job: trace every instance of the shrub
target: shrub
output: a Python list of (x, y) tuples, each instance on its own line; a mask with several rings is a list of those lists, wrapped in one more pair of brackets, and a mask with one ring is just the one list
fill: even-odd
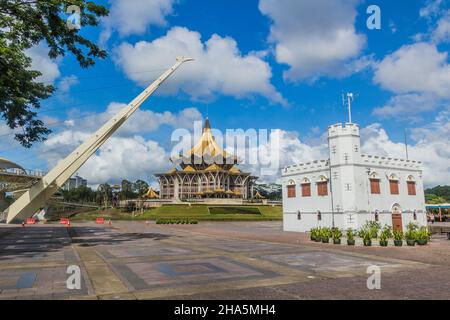
[(346, 232), (347, 239), (351, 241), (354, 240), (355, 233), (353, 229), (349, 228), (348, 228)]
[(327, 227), (323, 227), (325, 228), (322, 228), (320, 234), (321, 232), (321, 237), (323, 238), (327, 238), (329, 239), (331, 237), (332, 233), (331, 229)]
[(410, 222), (407, 226), (407, 231), (405, 234), (405, 239), (408, 240), (416, 240), (417, 236), (418, 225), (414, 223)]
[(404, 237), (403, 232), (398, 230), (394, 230), (396, 231), (393, 231), (393, 236), (395, 241), (402, 241)]
[(311, 240), (314, 240), (318, 238), (319, 236), (320, 238), (320, 233), (318, 228), (313, 228), (310, 230), (310, 234)]
[(383, 237), (383, 240), (386, 240), (392, 237), (392, 228), (390, 226), (386, 225), (385, 225), (381, 231), (380, 236), (380, 241)]
[(342, 236), (342, 231), (340, 229), (336, 228), (335, 228), (333, 229), (332, 230), (332, 235), (333, 239), (340, 240)]
[(429, 241), (431, 235), (427, 227), (423, 226), (416, 231), (416, 236), (415, 240), (421, 241)]

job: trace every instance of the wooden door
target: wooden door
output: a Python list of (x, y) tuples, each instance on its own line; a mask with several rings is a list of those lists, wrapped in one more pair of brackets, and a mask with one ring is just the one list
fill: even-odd
[(397, 213), (393, 213), (392, 216), (392, 222), (393, 230), (396, 231), (401, 231), (403, 230), (402, 225), (402, 215)]

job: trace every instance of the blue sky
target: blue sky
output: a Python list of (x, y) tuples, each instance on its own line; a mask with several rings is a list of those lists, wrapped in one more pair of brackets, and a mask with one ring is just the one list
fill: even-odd
[[(198, 61), (182, 67), (156, 94), (147, 101), (128, 127), (116, 134), (80, 171), (91, 183), (118, 182), (120, 178), (154, 180), (151, 174), (169, 168), (170, 135), (173, 130), (190, 124), (208, 113), (213, 126), (222, 130), (229, 128), (282, 129), (285, 135), (281, 165), (304, 161), (324, 154), (324, 134), (329, 124), (347, 121), (347, 113), (341, 102), (341, 91), (350, 91), (358, 94), (354, 105), (353, 120), (362, 127), (363, 146), (366, 152), (403, 157), (404, 129), (411, 145), (411, 157), (424, 161), (424, 178), (427, 185), (449, 183), (450, 131), (449, 125), (450, 71), (448, 53), (450, 46), (450, 2), (446, 0), (425, 1), (285, 0), (208, 1), (204, 0), (116, 0), (104, 3), (111, 8), (111, 15), (97, 28), (85, 28), (80, 31), (91, 40), (100, 41), (109, 54), (107, 59), (88, 69), (81, 69), (71, 56), (51, 62), (46, 56), (45, 43), (29, 51), (35, 68), (43, 72), (42, 80), (55, 85), (58, 89), (55, 95), (43, 103), (40, 115), (53, 130), (47, 142), (37, 144), (30, 150), (23, 149), (9, 139), (0, 144), (0, 154), (31, 169), (48, 169), (77, 145), (111, 115), (105, 112), (130, 101), (180, 54), (193, 55)], [(381, 30), (369, 30), (366, 25), (368, 5), (377, 4), (381, 10)], [(264, 177), (268, 181), (276, 181), (277, 177)]]

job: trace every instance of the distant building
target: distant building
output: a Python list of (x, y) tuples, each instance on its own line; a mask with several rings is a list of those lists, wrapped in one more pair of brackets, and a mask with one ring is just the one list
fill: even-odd
[(284, 230), (304, 232), (316, 227), (337, 227), (342, 229), (351, 228), (358, 229), (368, 221), (377, 221), (383, 225), (387, 224), (398, 230), (404, 229), (411, 221), (420, 225), (427, 225), (426, 217), (421, 162), (410, 160), (380, 156), (361, 154), (359, 126), (353, 123), (331, 125), (328, 130), (328, 141), (330, 158), (326, 160), (318, 160), (286, 167), (282, 170)]
[(64, 185), (62, 189), (67, 191), (78, 188), (82, 186), (87, 186), (87, 180), (77, 175), (75, 176), (70, 178)]
[(208, 119), (206, 119), (201, 138), (193, 148), (179, 158), (180, 168), (174, 168), (165, 173), (156, 174), (160, 185), (160, 199), (184, 200), (207, 199), (251, 199), (253, 195), (253, 186), (257, 178), (250, 173), (246, 173), (237, 168), (238, 162), (237, 157), (230, 155), (217, 144), (212, 134), (210, 124)]

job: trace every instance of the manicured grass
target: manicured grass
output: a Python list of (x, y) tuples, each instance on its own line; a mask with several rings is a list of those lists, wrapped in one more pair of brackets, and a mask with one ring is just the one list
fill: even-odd
[(124, 213), (117, 209), (113, 209), (94, 211), (79, 214), (71, 219), (76, 221), (87, 220), (94, 220), (98, 217), (102, 217), (113, 220), (146, 220), (169, 219), (186, 219), (202, 221), (208, 220), (217, 221), (253, 221), (276, 220), (282, 220), (282, 206), (259, 206), (255, 205), (251, 206), (219, 206), (197, 205), (166, 205), (156, 208), (146, 209), (142, 214), (138, 211), (134, 213)]

